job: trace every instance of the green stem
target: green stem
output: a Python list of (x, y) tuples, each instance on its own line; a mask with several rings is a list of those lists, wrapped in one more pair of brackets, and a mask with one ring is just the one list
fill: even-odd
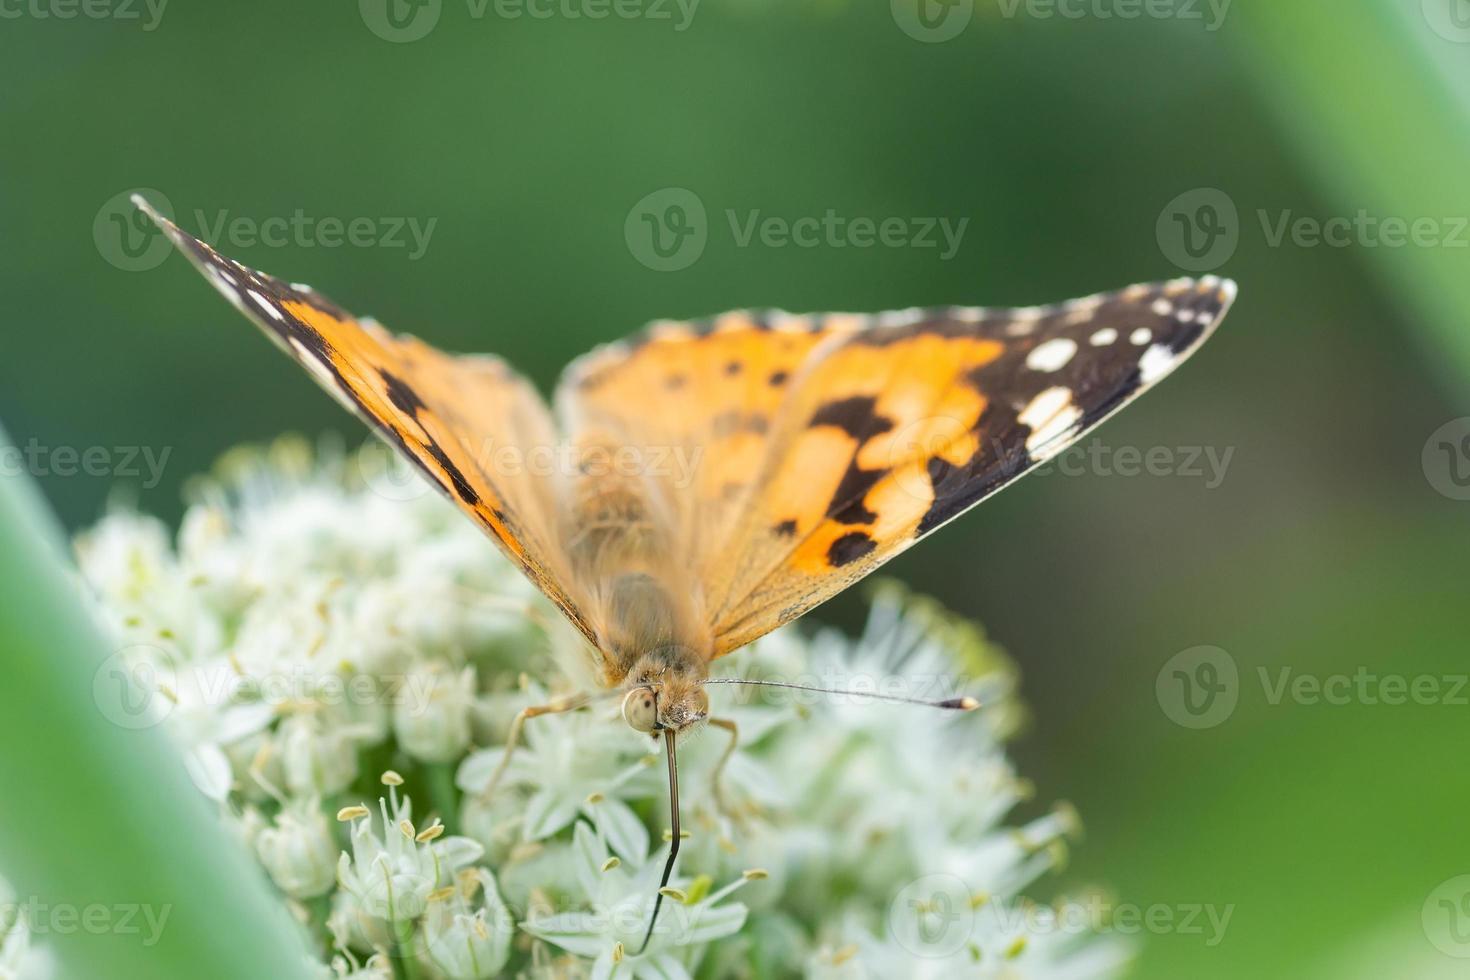
[(459, 812), (459, 791), (455, 784), (453, 767), (446, 763), (426, 765), (425, 770), (431, 804), (438, 813), (448, 832), (455, 833), (459, 831), (458, 822)]
[(413, 920), (394, 920), (394, 927), (396, 950), (395, 963), (404, 980), (421, 980), (422, 975), (413, 945), (414, 925)]

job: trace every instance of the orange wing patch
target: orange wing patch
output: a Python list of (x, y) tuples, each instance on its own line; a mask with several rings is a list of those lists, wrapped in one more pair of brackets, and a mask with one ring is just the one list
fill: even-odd
[(643, 484), (655, 510), (668, 516), (671, 534), (684, 568), (723, 549), (736, 515), (740, 512), (768, 454), (770, 436), (797, 371), (824, 342), (859, 329), (861, 318), (846, 316), (805, 317), (776, 312), (739, 311), (696, 323), (656, 322), (635, 338), (597, 350), (572, 363), (559, 383), (556, 401), (566, 429), (640, 450), (649, 466)]

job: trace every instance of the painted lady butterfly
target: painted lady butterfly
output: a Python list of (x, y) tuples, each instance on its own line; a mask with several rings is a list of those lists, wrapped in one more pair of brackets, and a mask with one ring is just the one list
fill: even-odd
[[(704, 721), (734, 727), (709, 716), (709, 663), (796, 618), (1068, 446), (1174, 369), (1212, 333), (1235, 296), (1235, 284), (1213, 277), (1138, 286), (1052, 306), (1012, 309), (949, 307), (861, 315), (734, 312), (698, 322), (657, 322), (630, 340), (600, 348), (573, 362), (556, 388), (556, 422), (534, 388), (497, 358), (454, 356), (351, 315), (306, 286), (292, 285), (244, 267), (190, 236), (135, 198), (220, 292), (450, 497), (582, 632), (607, 691), (623, 697), (623, 716), (632, 727), (666, 741), (674, 830), (663, 882), (672, 870), (679, 842), (675, 737)], [(491, 444), (530, 453), (571, 448), (574, 467), (496, 466), (478, 450)], [(508, 742), (506, 759), (528, 717), (586, 706), (592, 698), (580, 695), (522, 713)], [(653, 462), (671, 450), (699, 463), (680, 477)], [(962, 697), (937, 705), (968, 710), (975, 702)]]

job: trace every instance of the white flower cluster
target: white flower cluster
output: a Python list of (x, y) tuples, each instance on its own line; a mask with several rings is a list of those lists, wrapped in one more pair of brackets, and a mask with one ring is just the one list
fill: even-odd
[[(975, 629), (892, 587), (877, 590), (862, 639), (788, 628), (717, 664), (721, 675), (925, 698), (977, 695), (985, 707), (966, 715), (783, 687), (711, 686), (713, 711), (736, 730), (709, 726), (680, 744), (684, 844), (651, 941), (641, 948), (669, 843), (668, 790), (659, 746), (620, 721), (615, 699), (531, 720), (493, 794), (488, 791), (513, 719), (524, 708), (588, 689), (588, 660), (574, 634), (471, 524), (434, 494), (389, 501), (366, 487), (353, 457), (283, 440), (265, 450), (238, 450), (198, 487), (177, 536), (159, 522), (124, 512), (108, 517), (78, 541), (80, 565), (142, 700), (123, 724), (163, 723), (182, 743), (191, 775), (253, 851), (318, 952), (321, 978), (637, 977), (658, 978), (805, 975), (827, 977), (1111, 977), (1123, 969), (1129, 951), (1108, 939), (1047, 926), (1020, 892), (1060, 862), (1076, 818), (1064, 807), (1010, 830), (1001, 821), (1028, 794), (1000, 747), (1015, 716), (1008, 665)], [(18, 961), (10, 939), (0, 949), (0, 977)]]

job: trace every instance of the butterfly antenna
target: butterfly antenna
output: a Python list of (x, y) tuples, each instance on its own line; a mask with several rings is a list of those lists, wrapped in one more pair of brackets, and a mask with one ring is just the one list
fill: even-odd
[(677, 766), (675, 742), (675, 731), (665, 727), (664, 732), (668, 767), (671, 822), (672, 835), (670, 851), (664, 868), (651, 919), (641, 945), (634, 955), (641, 955), (646, 949), (651, 939), (664, 897), (664, 890), (668, 885), (679, 849), (681, 840), (679, 818)]
[(965, 696), (940, 700), (930, 700), (870, 692), (830, 689), (813, 686), (777, 681), (734, 678), (708, 678), (704, 684), (731, 684), (762, 687), (770, 687), (864, 698), (890, 703), (910, 704), (949, 710), (970, 711), (980, 707), (980, 702), (973, 697)]

